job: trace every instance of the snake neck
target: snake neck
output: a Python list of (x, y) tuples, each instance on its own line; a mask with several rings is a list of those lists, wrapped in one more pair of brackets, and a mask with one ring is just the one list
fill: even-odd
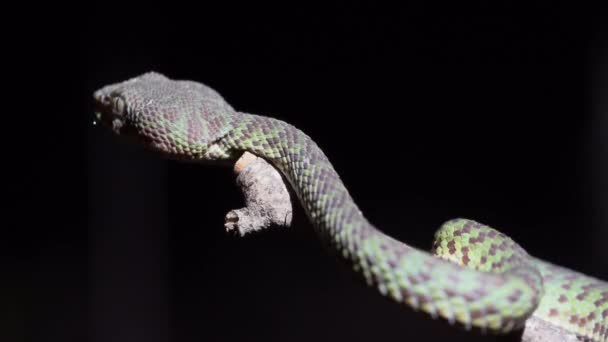
[(236, 124), (234, 129), (225, 137), (224, 142), (231, 151), (247, 151), (255, 154), (267, 160), (282, 172), (291, 185), (309, 218), (322, 237), (335, 244), (341, 242), (339, 238), (347, 230), (351, 233), (357, 231), (370, 233), (375, 230), (363, 216), (329, 160), (324, 153), (310, 137), (290, 124), (276, 119), (249, 114), (243, 114)]

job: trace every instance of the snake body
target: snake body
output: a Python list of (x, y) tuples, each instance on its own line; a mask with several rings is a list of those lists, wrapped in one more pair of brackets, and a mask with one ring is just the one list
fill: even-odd
[(327, 157), (311, 138), (290, 124), (273, 118), (237, 112), (214, 90), (198, 82), (170, 79), (158, 73), (147, 73), (126, 81), (103, 87), (94, 94), (97, 110), (97, 119), (113, 129), (117, 134), (129, 137), (169, 158), (204, 163), (236, 160), (245, 150), (264, 158), (282, 172), (293, 188), (316, 231), (365, 282), (393, 301), (464, 326), (500, 333), (522, 328), (526, 320), (533, 316), (576, 335), (582, 340), (607, 342), (608, 338), (608, 283), (534, 258), (507, 236), (489, 227), (468, 219), (457, 219), (446, 222), (436, 234), (432, 254), (409, 246), (386, 235), (372, 225), (362, 214)]

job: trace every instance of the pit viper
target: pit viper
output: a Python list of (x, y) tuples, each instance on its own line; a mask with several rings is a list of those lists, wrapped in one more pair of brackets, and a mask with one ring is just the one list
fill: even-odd
[(526, 320), (532, 316), (572, 333), (582, 340), (608, 342), (608, 283), (530, 256), (522, 247), (500, 232), (475, 221), (461, 218), (448, 221), (437, 231), (431, 253), (412, 247), (385, 234), (371, 224), (360, 211), (326, 155), (310, 137), (295, 127), (281, 120), (236, 111), (215, 91), (204, 84), (187, 80), (172, 80), (159, 73), (149, 72), (125, 81), (105, 86), (94, 93), (96, 120), (111, 128), (116, 134), (130, 138), (170, 159), (206, 163), (233, 161), (245, 152), (250, 152), (268, 161), (282, 173), (291, 185), (316, 232), (361, 279), (391, 300), (465, 327), (500, 333), (522, 328)]

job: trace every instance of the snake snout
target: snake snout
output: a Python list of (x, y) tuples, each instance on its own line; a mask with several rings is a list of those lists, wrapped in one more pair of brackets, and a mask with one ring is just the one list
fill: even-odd
[(93, 94), (94, 99), (95, 113), (94, 123), (100, 122), (103, 125), (111, 127), (115, 133), (120, 134), (125, 122), (125, 117), (128, 110), (125, 101), (120, 95), (109, 92), (104, 87)]

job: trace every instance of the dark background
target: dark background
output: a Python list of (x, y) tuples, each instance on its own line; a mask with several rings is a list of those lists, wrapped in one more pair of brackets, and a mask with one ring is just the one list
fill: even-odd
[(319, 6), (230, 4), (223, 7), (184, 7), (170, 3), (131, 10), (122, 5), (100, 3), (73, 15), (61, 8), (40, 9), (24, 36), (8, 37), (6, 74), (18, 73), (6, 103), (4, 134), (6, 214), (3, 229), (0, 329), (5, 341), (200, 341), (419, 340), (462, 339), (475, 337), (392, 304), (360, 284), (324, 250), (298, 207), (295, 226), (240, 239), (224, 234), (223, 214), (242, 204), (229, 169), (172, 163), (120, 141), (102, 128), (92, 126), (92, 91), (153, 69), (170, 77), (197, 80), (217, 89), (236, 109), (276, 117), (294, 124), (314, 138), (330, 158), (366, 216), (386, 233), (428, 250), (436, 227), (452, 217), (468, 217), (495, 227), (519, 241), (532, 255), (608, 280), (607, 228), (608, 166), (606, 75), (602, 8), (588, 3), (526, 2), (522, 4), (477, 2), (466, 4), (447, 2), (406, 2), (402, 8), (344, 3)]

